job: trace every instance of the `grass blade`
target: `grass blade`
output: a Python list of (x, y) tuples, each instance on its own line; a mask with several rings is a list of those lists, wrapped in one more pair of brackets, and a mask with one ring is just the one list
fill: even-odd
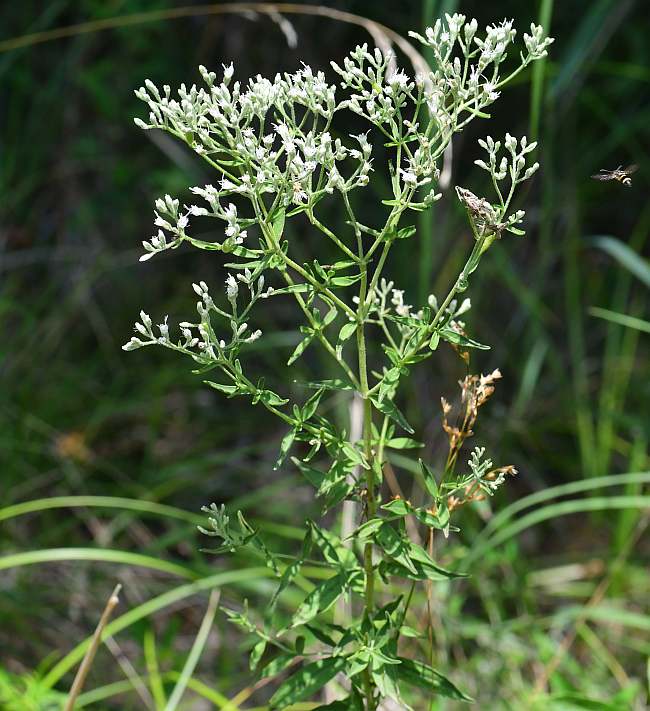
[(204, 648), (217, 611), (220, 594), (220, 590), (215, 589), (211, 592), (207, 609), (194, 642), (181, 673), (180, 677), (174, 688), (167, 704), (164, 711), (176, 711), (182, 697), (193, 674)]

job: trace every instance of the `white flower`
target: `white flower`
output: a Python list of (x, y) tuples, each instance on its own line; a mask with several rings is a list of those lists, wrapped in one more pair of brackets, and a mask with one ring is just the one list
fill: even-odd
[(238, 295), (239, 287), (236, 279), (232, 274), (228, 274), (226, 281), (226, 292), (228, 300), (232, 303), (235, 303)]

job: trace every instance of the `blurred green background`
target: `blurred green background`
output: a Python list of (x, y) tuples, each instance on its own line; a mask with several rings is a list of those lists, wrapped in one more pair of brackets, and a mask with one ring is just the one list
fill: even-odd
[[(0, 454), (0, 708), (60, 708), (49, 687), (66, 690), (78, 657), (65, 656), (90, 633), (116, 580), (125, 585), (120, 613), (141, 610), (97, 657), (84, 701), (94, 709), (155, 708), (184, 661), (205, 609), (205, 599), (187, 581), (241, 569), (241, 578), (224, 589), (221, 602), (236, 607), (246, 597), (263, 605), (271, 583), (260, 576), (256, 561), (216, 559), (201, 553), (195, 526), (200, 507), (214, 500), (247, 510), (279, 545), (293, 552), (304, 515), (319, 515), (310, 489), (291, 468), (271, 469), (283, 431), (265, 412), (205, 390), (187, 364), (165, 351), (121, 352), (139, 310), (183, 320), (193, 309), (192, 281), (223, 282), (221, 260), (182, 249), (139, 264), (140, 242), (153, 232), (153, 200), (166, 192), (189, 200), (188, 186), (212, 180), (204, 165), (168, 137), (138, 130), (131, 119), (144, 111), (132, 92), (147, 78), (174, 86), (198, 80), (197, 66), (235, 62), (237, 78), (296, 69), (302, 60), (321, 69), (370, 36), (363, 27), (332, 18), (286, 13), (283, 20), (251, 11), (222, 14), (199, 2), (189, 11), (164, 0), (25, 0), (0, 7)], [(478, 708), (647, 709), (650, 614), (648, 447), (650, 434), (649, 297), (650, 159), (650, 21), (645, 0), (439, 1), (357, 2), (328, 2), (329, 7), (372, 19), (405, 36), (409, 29), (421, 30), (443, 11), (461, 11), (485, 24), (513, 17), (520, 34), (541, 18), (556, 40), (548, 60), (520, 77), (495, 106), (491, 122), (476, 122), (454, 144), (452, 183), (479, 190), (484, 180), (474, 166), (477, 137), (510, 133), (539, 137), (541, 168), (522, 197), (528, 236), (497, 243), (471, 288), (470, 331), (493, 348), (472, 357), (473, 373), (500, 368), (504, 377), (476, 434), (500, 463), (515, 463), (521, 474), (491, 505), (507, 515), (488, 524), (489, 508), (462, 512), (462, 531), (443, 553), (453, 560), (471, 554), (479, 563), (470, 581), (439, 590), (437, 651), (441, 669), (478, 699)], [(450, 191), (393, 260), (391, 274), (413, 304), (445, 291), (466, 254), (470, 237)], [(241, 660), (247, 642), (219, 616), (195, 679), (184, 708), (241, 708), (225, 701), (249, 686), (250, 674)], [(402, 404), (433, 462), (441, 455), (439, 396), (453, 397), (464, 364), (449, 351), (436, 366), (415, 371)], [(299, 338), (290, 313), (279, 308), (264, 314), (265, 337), (249, 357), (254, 369), (281, 383), (285, 361)], [(599, 168), (638, 163), (631, 187), (589, 179)], [(329, 366), (313, 354), (291, 376), (300, 379)], [(242, 709), (265, 703), (264, 687), (239, 700)], [(125, 510), (126, 502), (52, 497), (123, 497), (142, 510)], [(82, 23), (62, 37), (39, 34)], [(399, 483), (409, 492), (413, 477), (402, 471)], [(176, 507), (191, 514), (159, 510), (148, 502)], [(344, 423), (347, 404), (334, 401)], [(158, 606), (138, 607), (167, 593)], [(523, 499), (527, 511), (505, 507)]]

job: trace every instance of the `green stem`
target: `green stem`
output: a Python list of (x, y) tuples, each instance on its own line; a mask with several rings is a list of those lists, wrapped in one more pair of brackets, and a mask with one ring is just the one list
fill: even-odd
[[(364, 455), (367, 464), (366, 475), (366, 488), (367, 514), (369, 520), (376, 516), (377, 504), (375, 496), (375, 480), (372, 460), (373, 456), (372, 445), (372, 403), (368, 396), (369, 391), (365, 329), (365, 303), (368, 291), (368, 265), (360, 252), (361, 264), (361, 276), (357, 317), (357, 331), (356, 335), (358, 355), (360, 394), (363, 400), (363, 437)], [(367, 619), (371, 618), (374, 608), (374, 573), (372, 556), (373, 548), (372, 542), (367, 541), (363, 552), (365, 576), (365, 597), (364, 614)], [(375, 710), (374, 687), (371, 676), (370, 668), (365, 668), (364, 673), (364, 687), (366, 698), (366, 710), (371, 711)]]

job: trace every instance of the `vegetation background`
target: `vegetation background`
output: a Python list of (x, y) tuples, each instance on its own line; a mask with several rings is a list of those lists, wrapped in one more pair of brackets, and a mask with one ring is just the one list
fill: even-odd
[[(199, 552), (198, 509), (213, 500), (244, 509), (289, 550), (294, 550), (304, 515), (317, 512), (309, 488), (291, 468), (271, 470), (282, 433), (270, 416), (206, 390), (183, 362), (155, 349), (132, 354), (120, 351), (140, 307), (155, 316), (187, 314), (193, 302), (190, 281), (222, 282), (220, 261), (185, 249), (139, 264), (140, 241), (151, 235), (153, 199), (167, 192), (187, 198), (187, 186), (211, 179), (204, 166), (164, 136), (138, 131), (131, 119), (144, 111), (132, 92), (146, 78), (174, 86), (199, 80), (196, 66), (235, 62), (237, 79), (295, 69), (301, 60), (321, 69), (369, 37), (364, 28), (323, 17), (286, 14), (291, 26), (256, 13), (217, 14), (209, 4), (196, 3), (191, 12), (168, 0), (21, 0), (0, 7), (0, 378), (0, 709), (58, 709), (81, 651), (116, 580), (125, 585), (111, 641), (98, 654), (81, 702), (92, 709), (163, 709), (207, 608), (205, 590), (226, 581), (221, 602), (230, 606), (263, 604), (270, 587), (254, 560), (215, 559)], [(442, 555), (475, 561), (470, 581), (437, 589), (436, 642), (441, 670), (476, 698), (480, 709), (647, 709), (650, 646), (649, 493), (650, 384), (649, 345), (650, 111), (650, 21), (645, 0), (483, 1), (471, 0), (376, 2), (341, 0), (327, 6), (369, 18), (403, 34), (430, 24), (442, 11), (460, 11), (485, 23), (513, 17), (520, 32), (539, 19), (556, 39), (549, 59), (525, 75), (496, 104), (490, 124), (476, 122), (454, 147), (452, 184), (481, 187), (474, 140), (488, 133), (539, 136), (541, 167), (521, 205), (528, 210), (526, 238), (496, 245), (472, 286), (471, 332), (493, 349), (473, 356), (473, 372), (501, 369), (504, 376), (475, 439), (490, 446), (496, 461), (515, 464), (521, 473), (492, 503), (499, 519), (485, 506), (462, 514), (462, 532)], [(442, 201), (392, 263), (392, 275), (413, 304), (444, 290), (467, 250), (470, 235), (452, 199)], [(183, 702), (186, 709), (247, 709), (264, 704), (269, 690), (250, 687), (250, 673), (242, 662), (247, 641), (218, 614)], [(404, 408), (432, 460), (441, 449), (439, 396), (452, 397), (466, 367), (450, 350), (440, 371), (416, 370)], [(258, 370), (278, 379), (299, 334), (292, 330), (291, 313), (272, 311), (254, 356)], [(589, 179), (598, 169), (638, 163), (631, 187)], [(87, 22), (61, 38), (29, 34)], [(397, 482), (408, 495), (414, 482), (407, 472)], [(425, 625), (426, 607), (420, 605), (411, 624)], [(326, 366), (307, 358), (302, 375)], [(344, 422), (346, 405), (333, 401)]]

